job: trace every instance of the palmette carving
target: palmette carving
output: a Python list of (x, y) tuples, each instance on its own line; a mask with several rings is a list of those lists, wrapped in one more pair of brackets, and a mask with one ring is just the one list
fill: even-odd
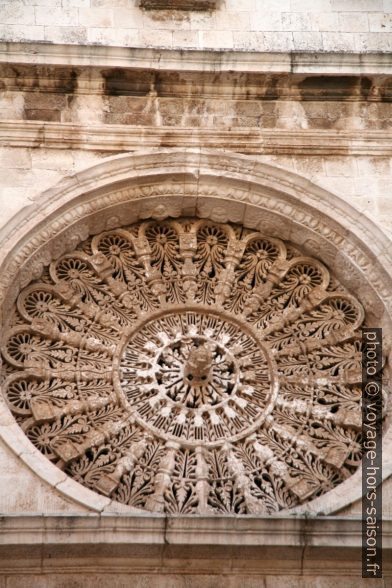
[(361, 348), (360, 329), (365, 317), (361, 304), (340, 285), (324, 265), (282, 241), (239, 226), (190, 219), (145, 222), (100, 233), (51, 263), (41, 280), (30, 284), (21, 292), (2, 344), (5, 395), (8, 405), (31, 442), (46, 456), (81, 484), (127, 505), (157, 512), (176, 514), (266, 514), (296, 506), (330, 490), (353, 473), (361, 460)]

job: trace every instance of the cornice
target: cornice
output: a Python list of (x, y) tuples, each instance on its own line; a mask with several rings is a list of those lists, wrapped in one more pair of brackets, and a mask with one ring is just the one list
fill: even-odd
[(212, 72), (233, 72), (314, 74), (359, 75), (387, 75), (392, 73), (392, 55), (384, 53), (345, 53), (341, 52), (325, 53), (290, 52), (273, 53), (223, 50), (192, 50), (112, 47), (93, 45), (69, 45), (42, 43), (0, 43), (0, 63), (74, 66), (116, 68), (131, 68), (140, 69)]
[(224, 145), (225, 149), (245, 154), (304, 155), (371, 155), (388, 156), (392, 155), (392, 133), (388, 131), (342, 131), (311, 129), (298, 129), (294, 130), (284, 129), (244, 128), (236, 130), (227, 130), (163, 127), (153, 127), (122, 125), (77, 125), (69, 123), (50, 123), (52, 122), (11, 120), (0, 122), (0, 144), (5, 146), (35, 148), (40, 147), (63, 149), (75, 148), (84, 150), (117, 151), (131, 151), (142, 148), (170, 147), (185, 148), (220, 148)]
[[(362, 518), (334, 517), (319, 516), (311, 518), (285, 517), (276, 515), (262, 516), (180, 516), (171, 516), (156, 514), (137, 515), (111, 514), (33, 515), (2, 515), (0, 523), (0, 537), (6, 537), (7, 545), (32, 545), (44, 543), (58, 545), (65, 543), (83, 544), (97, 544), (107, 541), (107, 532), (111, 533), (111, 543), (134, 545), (147, 543), (179, 545), (294, 546), (300, 546), (305, 543), (314, 547), (322, 546), (355, 548), (361, 547), (362, 531)], [(383, 520), (383, 549), (392, 549), (392, 520)], [(69, 526), (72, 519), (72, 534)]]
[[(160, 579), (172, 574), (208, 574), (212, 576), (224, 574), (226, 578), (235, 577), (240, 581), (244, 573), (254, 576), (255, 580), (265, 575), (313, 577), (318, 576), (322, 567), (323, 576), (338, 577), (344, 582), (345, 577), (361, 577), (361, 542), (362, 520), (339, 517), (320, 517), (316, 519), (271, 517), (187, 517), (103, 515), (60, 515), (60, 516), (28, 515), (2, 517), (0, 524), (0, 565), (3, 573), (61, 573), (100, 573), (159, 574)], [(384, 574), (391, 574), (392, 520), (384, 520), (383, 525)]]

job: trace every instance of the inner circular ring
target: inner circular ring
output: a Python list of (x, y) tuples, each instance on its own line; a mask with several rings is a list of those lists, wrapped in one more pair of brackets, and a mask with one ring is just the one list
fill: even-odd
[(257, 430), (272, 410), (278, 393), (278, 386), (275, 363), (268, 347), (258, 336), (255, 329), (238, 318), (202, 305), (169, 305), (164, 309), (141, 318), (124, 333), (115, 356), (113, 379), (116, 390), (130, 413), (143, 428), (165, 440), (177, 441), (185, 447), (200, 445), (212, 447), (221, 445), (226, 441), (235, 441)]
[(232, 353), (226, 346), (215, 341), (211, 337), (192, 334), (183, 335), (178, 334), (175, 338), (158, 351), (154, 359), (159, 370), (156, 374), (158, 384), (164, 384), (167, 390), (167, 395), (177, 406), (184, 406), (194, 411), (198, 409), (207, 409), (212, 406), (216, 408), (236, 392), (239, 381), (239, 366)]

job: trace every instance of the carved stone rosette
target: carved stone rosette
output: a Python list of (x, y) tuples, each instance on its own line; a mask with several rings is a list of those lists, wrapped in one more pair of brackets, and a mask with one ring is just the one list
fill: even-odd
[(235, 225), (192, 219), (173, 221), (150, 221), (98, 234), (52, 263), (39, 281), (32, 282), (19, 295), (2, 347), (5, 396), (13, 414), (31, 442), (49, 459), (84, 486), (124, 504), (150, 511), (183, 514), (264, 514), (290, 508), (324, 494), (355, 472), (361, 460), (361, 326), (365, 318), (361, 304), (338, 283), (320, 261), (305, 256), (290, 244)]

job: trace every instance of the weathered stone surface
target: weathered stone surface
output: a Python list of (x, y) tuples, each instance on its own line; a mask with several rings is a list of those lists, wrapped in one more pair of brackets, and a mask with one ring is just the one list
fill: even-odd
[[(167, 313), (177, 295), (186, 306), (200, 290), (200, 234), (195, 245), (186, 230), (168, 253), (160, 229), (176, 227), (182, 215), (220, 232), (231, 222), (245, 227), (233, 240), (241, 242), (256, 230), (273, 244), (285, 242), (294, 258), (300, 252), (314, 270), (325, 264), (335, 276), (327, 296), (341, 302), (349, 291), (364, 304), (368, 324), (383, 326), (385, 350), (391, 345), (391, 229), (391, 78), (390, 55), (390, 0), (262, 0), (225, 0), (214, 11), (144, 10), (133, 0), (33, 0), (18, 4), (4, 0), (0, 11), (0, 39), (38, 42), (0, 45), (1, 77), (0, 116), (1, 248), (0, 297), (6, 293), (3, 315), (7, 322), (19, 293), (19, 313), (30, 281), (50, 290), (49, 263), (79, 255), (112, 303), (98, 303), (97, 321), (91, 321), (92, 302), (60, 299), (73, 326), (33, 319), (28, 336), (55, 345), (50, 361), (60, 361), (63, 349), (78, 349), (78, 362), (95, 361), (104, 376), (102, 354), (112, 357), (109, 329), (102, 307), (120, 310), (120, 319), (138, 305), (128, 303), (141, 289), (124, 287), (124, 263), (115, 277), (102, 256), (92, 256), (91, 245), (117, 235), (117, 227), (139, 223), (156, 249), (151, 253), (142, 238), (136, 245), (135, 262), (162, 311)], [(205, 332), (179, 335), (171, 331), (174, 316), (138, 318), (138, 333), (121, 328), (127, 340), (115, 359), (129, 377), (117, 390), (120, 396), (134, 384), (145, 395), (140, 377), (173, 389), (165, 374), (172, 368), (182, 373), (172, 400), (156, 409), (156, 395), (131, 425), (145, 431), (123, 456), (112, 447), (113, 437), (122, 435), (122, 419), (110, 421), (111, 405), (99, 392), (104, 383), (87, 392), (91, 364), (78, 381), (83, 398), (69, 398), (73, 382), (57, 387), (53, 377), (29, 372), (28, 388), (12, 387), (22, 381), (8, 376), (9, 403), (14, 406), (19, 389), (18, 419), (33, 440), (47, 446), (48, 427), (64, 427), (68, 434), (53, 435), (58, 468), (34, 448), (6, 406), (0, 406), (0, 432), (7, 445), (0, 455), (3, 476), (0, 511), (25, 515), (1, 518), (0, 587), (138, 586), (275, 587), (390, 586), (391, 576), (389, 550), (384, 556), (384, 580), (360, 580), (361, 472), (352, 473), (353, 445), (342, 443), (342, 435), (358, 435), (359, 412), (338, 409), (329, 416), (327, 438), (295, 433), (287, 427), (312, 422), (325, 423), (327, 406), (299, 399), (276, 398), (273, 423), (266, 422), (267, 433), (284, 443), (294, 442), (298, 455), (345, 480), (309, 503), (317, 490), (302, 473), (295, 480), (284, 469), (291, 450), (278, 459), (270, 441), (258, 444), (247, 434), (247, 460), (237, 452), (249, 423), (236, 421), (223, 444), (221, 437), (202, 441), (215, 447), (195, 447), (194, 427), (215, 415), (231, 423), (233, 412), (220, 414), (208, 392), (199, 411), (203, 378), (221, 388), (227, 371), (235, 383), (251, 370), (240, 364), (241, 352)], [(250, 346), (247, 317), (260, 310), (284, 277), (270, 268), (243, 310), (227, 316), (225, 305), (236, 292), (240, 272), (245, 282), (254, 264), (241, 267), (240, 250), (224, 248), (224, 260), (215, 255), (208, 276), (212, 299), (225, 326), (235, 322)], [(260, 498), (266, 479), (255, 491), (246, 464), (256, 457), (286, 490), (278, 506), (300, 503), (289, 520), (275, 516), (263, 521), (263, 509), (273, 511), (271, 499)], [(222, 500), (207, 460), (216, 451), (240, 502), (232, 501), (229, 511), (251, 513), (245, 518), (204, 516)], [(301, 339), (277, 344), (271, 363), (287, 367), (285, 358), (313, 357), (314, 347), (329, 339), (329, 332), (316, 341), (301, 331)], [(186, 406), (189, 431), (170, 439), (162, 428), (169, 409), (189, 387), (195, 406)], [(157, 325), (164, 340), (155, 341), (157, 361), (146, 360), (135, 377), (132, 356), (144, 335), (153, 340)], [(384, 518), (391, 516), (391, 440), (387, 422), (384, 440)], [(320, 308), (315, 295), (297, 318), (289, 312), (279, 324), (286, 331)], [(142, 462), (154, 436), (163, 452), (149, 470)], [(144, 471), (139, 503), (133, 473)], [(229, 408), (244, 419), (245, 397)], [(97, 336), (86, 338), (86, 328), (73, 329), (81, 317)], [(169, 516), (176, 512), (199, 512), (197, 519)], [(390, 528), (385, 520), (384, 547), (390, 549)], [(159, 267), (156, 247), (165, 249), (165, 263)], [(252, 362), (262, 367), (262, 343)], [(200, 327), (200, 311), (188, 313)], [(170, 514), (151, 518), (146, 509)], [(38, 381), (52, 396), (45, 401)], [(194, 347), (179, 357), (191, 338)], [(155, 421), (149, 408), (163, 412)], [(104, 445), (95, 469), (90, 465)], [(159, 244), (147, 231), (158, 230)], [(29, 386), (38, 392), (28, 399)]]
[[(148, 222), (98, 235), (51, 265), (51, 281), (33, 283), (19, 295), (15, 317), (4, 335), (3, 352), (6, 399), (33, 444), (47, 457), (88, 488), (134, 507), (166, 513), (201, 513), (262, 514), (290, 508), (328, 491), (354, 469), (361, 446), (357, 428), (352, 425), (360, 411), (358, 388), (349, 387), (357, 381), (339, 368), (341, 357), (353, 358), (349, 370), (360, 372), (358, 361), (359, 329), (364, 318), (362, 306), (334, 281), (325, 266), (282, 242), (251, 231), (241, 240), (236, 235), (241, 227), (191, 220)], [(312, 387), (315, 399), (309, 403), (295, 388), (303, 381)], [(340, 393), (352, 398), (351, 409), (337, 411)], [(317, 402), (324, 397), (327, 379), (331, 404), (321, 407)], [(324, 482), (311, 474), (312, 469), (323, 471)], [(282, 452), (274, 450), (273, 438), (281, 440)], [(339, 444), (330, 429), (341, 428)], [(78, 292), (91, 301), (89, 307), (78, 299)], [(139, 470), (144, 483), (133, 480), (135, 470)], [(226, 480), (224, 494), (218, 483), (223, 476)], [(307, 325), (307, 338), (301, 336), (302, 324)], [(56, 485), (61, 491), (69, 481), (62, 480)], [(265, 487), (258, 482), (263, 466)], [(289, 457), (293, 450), (302, 467)], [(90, 322), (96, 312), (103, 318)], [(322, 371), (323, 362), (334, 367)], [(315, 361), (319, 367), (307, 370)], [(75, 354), (80, 346), (81, 359)]]
[(390, 36), (391, 6), (386, 0), (346, 1), (315, 0), (256, 3), (252, 0), (231, 1), (205, 0), (66, 0), (35, 0), (32, 6), (14, 6), (13, 1), (7, 0), (0, 11), (0, 22), (5, 23), (0, 30), (0, 38), (7, 41), (12, 40), (46, 41), (69, 44), (88, 43), (117, 46), (140, 47), (194, 47), (198, 49), (231, 48), (235, 47), (252, 51), (282, 52), (291, 50), (360, 52), (390, 51)]
[(191, 10), (195, 11), (200, 10), (207, 10), (216, 8), (218, 0), (139, 0), (140, 7), (149, 10)]

